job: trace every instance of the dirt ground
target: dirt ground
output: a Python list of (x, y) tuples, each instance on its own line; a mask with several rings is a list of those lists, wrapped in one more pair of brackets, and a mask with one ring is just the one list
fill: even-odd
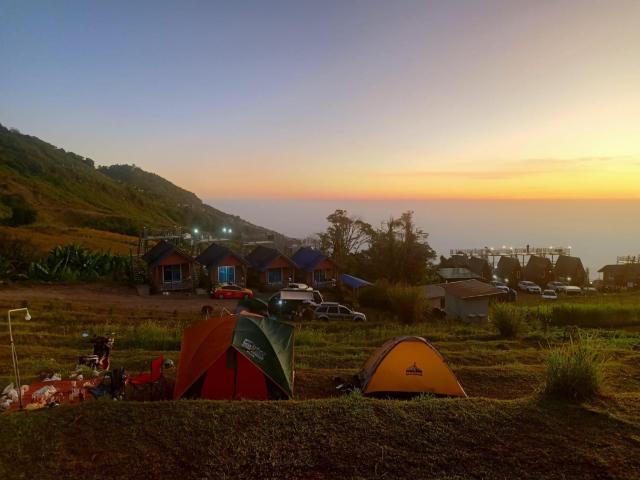
[(27, 301), (63, 301), (72, 302), (77, 305), (92, 305), (118, 307), (125, 309), (153, 309), (163, 312), (199, 312), (203, 305), (211, 305), (215, 310), (225, 308), (233, 313), (238, 301), (213, 299), (206, 295), (197, 295), (178, 292), (167, 295), (149, 295), (139, 296), (135, 288), (114, 285), (94, 284), (46, 285), (38, 284), (31, 287), (8, 285), (0, 285), (0, 303), (18, 298)]

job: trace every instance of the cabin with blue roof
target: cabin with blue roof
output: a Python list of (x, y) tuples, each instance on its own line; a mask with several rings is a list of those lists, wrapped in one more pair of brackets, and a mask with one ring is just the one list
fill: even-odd
[(291, 258), (297, 267), (297, 280), (315, 288), (334, 286), (338, 275), (338, 267), (334, 260), (326, 254), (319, 250), (308, 247), (300, 247)]

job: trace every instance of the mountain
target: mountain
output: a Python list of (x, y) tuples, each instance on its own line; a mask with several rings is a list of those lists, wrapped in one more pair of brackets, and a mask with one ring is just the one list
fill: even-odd
[(197, 228), (203, 231), (219, 232), (225, 226), (233, 229), (234, 235), (252, 239), (272, 238), (279, 242), (288, 241), (286, 237), (266, 228), (252, 224), (236, 216), (225, 213), (205, 204), (194, 194), (175, 185), (166, 179), (132, 165), (115, 165), (96, 168), (92, 160), (57, 147), (34, 137), (0, 126), (0, 224), (6, 228), (14, 227), (27, 228), (36, 231), (75, 229), (108, 232), (132, 236), (136, 235), (145, 227), (156, 229), (179, 227), (188, 229)]

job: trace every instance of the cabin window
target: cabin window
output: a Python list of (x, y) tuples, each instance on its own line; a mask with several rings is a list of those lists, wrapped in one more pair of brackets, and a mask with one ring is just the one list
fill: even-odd
[(282, 284), (283, 274), (281, 267), (277, 269), (268, 269), (267, 272), (267, 283), (270, 284)]
[(181, 265), (168, 265), (163, 267), (163, 279), (164, 283), (177, 283), (181, 282)]
[(218, 269), (218, 283), (235, 283), (235, 266), (219, 266)]

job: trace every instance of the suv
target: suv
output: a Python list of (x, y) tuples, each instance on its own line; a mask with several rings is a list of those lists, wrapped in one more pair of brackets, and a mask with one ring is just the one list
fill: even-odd
[(528, 293), (535, 294), (541, 294), (542, 292), (541, 288), (536, 284), (534, 282), (528, 281), (523, 281), (525, 280), (518, 282), (518, 288)]
[(322, 320), (336, 319), (360, 321), (366, 321), (366, 315), (363, 313), (354, 311), (345, 306), (335, 302), (325, 302), (316, 308), (314, 314), (315, 318)]

